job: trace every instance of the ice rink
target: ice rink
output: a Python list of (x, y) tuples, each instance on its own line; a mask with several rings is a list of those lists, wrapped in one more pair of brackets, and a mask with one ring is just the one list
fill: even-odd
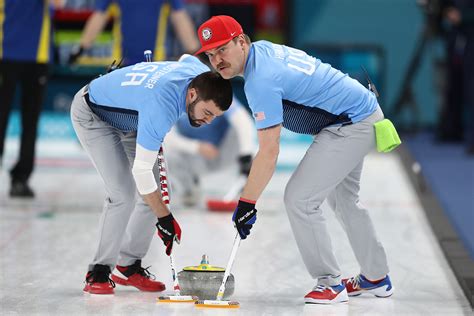
[[(233, 268), (236, 285), (232, 299), (240, 302), (241, 308), (237, 310), (225, 310), (195, 309), (193, 304), (156, 304), (157, 293), (144, 293), (132, 288), (117, 285), (114, 296), (91, 296), (82, 292), (87, 266), (94, 253), (102, 201), (104, 196), (101, 180), (78, 144), (73, 142), (55, 143), (40, 142), (38, 146), (38, 164), (31, 183), (38, 197), (30, 201), (8, 199), (8, 171), (16, 156), (18, 143), (9, 141), (0, 178), (0, 315), (279, 315), (472, 315), (472, 310), (445, 259), (430, 228), (397, 154), (372, 154), (367, 157), (362, 178), (361, 201), (369, 208), (378, 233), (388, 256), (395, 293), (392, 297), (384, 299), (364, 295), (352, 298), (347, 303), (330, 306), (304, 304), (303, 297), (315, 284), (304, 267), (291, 230), (283, 204), (283, 190), (292, 170), (284, 167), (278, 170), (258, 204), (258, 219), (249, 238), (241, 243)], [(208, 254), (211, 264), (225, 267), (231, 250), (235, 231), (231, 223), (231, 213), (215, 213), (204, 210), (204, 195), (200, 208), (181, 208), (178, 200), (173, 203), (173, 211), (183, 230), (182, 243), (175, 248), (175, 263), (179, 272), (185, 266), (198, 264), (202, 254)], [(358, 266), (345, 235), (331, 210), (325, 204), (324, 211), (327, 216), (334, 247), (345, 278), (358, 274)], [(149, 252), (142, 262), (171, 290), (172, 284), (169, 262), (160, 239), (156, 235)], [(222, 194), (231, 183), (232, 170), (204, 177), (204, 193), (211, 195)], [(280, 159), (297, 159), (304, 148), (283, 147)]]

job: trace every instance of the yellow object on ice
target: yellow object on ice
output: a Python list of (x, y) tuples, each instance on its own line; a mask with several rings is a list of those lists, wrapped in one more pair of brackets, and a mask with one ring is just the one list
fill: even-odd
[(212, 272), (224, 272), (225, 270), (224, 268), (210, 265), (208, 264), (201, 264), (197, 266), (191, 266), (185, 267), (184, 266), (183, 271), (194, 271), (199, 272), (197, 271), (203, 272), (207, 272), (205, 271)]
[(224, 272), (225, 270), (224, 268), (210, 265), (209, 262), (207, 255), (203, 254), (201, 262), (200, 265), (196, 266), (190, 266), (183, 268), (183, 271), (187, 271), (206, 272)]
[(200, 308), (239, 308), (240, 306), (239, 302), (233, 301), (228, 301), (208, 300), (200, 300), (195, 302), (195, 307)]
[(401, 141), (397, 132), (392, 122), (388, 118), (383, 120), (375, 123), (374, 125), (376, 137), (376, 141), (377, 147), (378, 152), (390, 152), (401, 144)]

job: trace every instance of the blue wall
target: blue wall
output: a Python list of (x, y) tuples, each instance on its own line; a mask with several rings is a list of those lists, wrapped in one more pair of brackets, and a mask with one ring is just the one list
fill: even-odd
[[(386, 53), (386, 81), (381, 93), (386, 104), (380, 104), (386, 113), (391, 113), (392, 107), (399, 92), (403, 77), (411, 57), (414, 52), (417, 40), (422, 31), (424, 20), (423, 12), (414, 0), (293, 0), (292, 17), (291, 45), (302, 48), (312, 43), (319, 44), (372, 44), (381, 45)], [(416, 98), (419, 107), (422, 114), (420, 122), (422, 126), (432, 126), (436, 121), (439, 105), (438, 93), (435, 89), (434, 82), (433, 57), (440, 54), (441, 48), (439, 40), (428, 46), (414, 83)], [(405, 123), (411, 120), (411, 112), (407, 111), (403, 117)]]

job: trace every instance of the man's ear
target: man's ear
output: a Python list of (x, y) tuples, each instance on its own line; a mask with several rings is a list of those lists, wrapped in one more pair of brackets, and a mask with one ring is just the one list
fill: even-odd
[(189, 95), (189, 98), (191, 102), (194, 102), (197, 97), (197, 90), (194, 88), (190, 88), (188, 91)]
[(245, 38), (243, 34), (242, 33), (239, 37), (239, 41), (242, 48), (243, 46), (246, 42)]

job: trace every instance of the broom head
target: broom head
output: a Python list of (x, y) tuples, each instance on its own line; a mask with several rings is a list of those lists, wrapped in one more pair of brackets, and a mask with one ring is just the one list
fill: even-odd
[(234, 211), (238, 203), (238, 201), (237, 200), (233, 200), (229, 201), (216, 199), (208, 199), (206, 205), (207, 203), (207, 206), (208, 210), (212, 211), (221, 212), (230, 212)]
[(173, 295), (175, 296), (172, 295), (168, 296), (162, 296), (158, 297), (157, 302), (162, 303), (186, 303), (199, 301), (197, 296), (185, 295), (178, 295), (180, 296)]
[(200, 308), (239, 308), (240, 304), (236, 301), (228, 301), (208, 300), (199, 300), (195, 302), (195, 307)]

